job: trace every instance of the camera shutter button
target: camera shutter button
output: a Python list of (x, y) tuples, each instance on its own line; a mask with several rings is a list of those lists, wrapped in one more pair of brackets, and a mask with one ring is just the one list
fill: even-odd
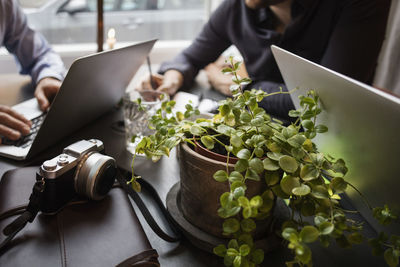
[(52, 160), (48, 160), (43, 163), (43, 168), (48, 171), (51, 171), (56, 169), (57, 165), (58, 164), (54, 161)]
[(68, 164), (69, 160), (68, 162), (68, 155), (64, 154), (61, 154), (58, 159), (57, 162), (58, 165), (63, 166), (67, 164)]

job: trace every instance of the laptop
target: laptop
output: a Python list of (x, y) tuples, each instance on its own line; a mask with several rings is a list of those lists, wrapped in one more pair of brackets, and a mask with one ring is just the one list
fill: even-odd
[[(332, 155), (336, 158), (343, 158), (349, 170), (345, 177), (347, 181), (356, 186), (367, 198), (373, 206), (382, 206), (386, 203), (395, 210), (400, 210), (400, 123), (400, 99), (394, 96), (324, 67), (309, 61), (273, 45), (272, 51), (288, 89), (298, 88), (291, 96), (296, 108), (300, 108), (298, 96), (306, 94), (309, 89), (314, 89), (320, 97), (323, 111), (317, 122), (328, 126), (328, 133), (319, 134), (314, 141), (321, 152)], [(347, 194), (355, 208), (360, 211), (362, 216), (377, 230), (382, 229), (372, 217), (371, 212), (362, 201), (361, 197), (353, 190), (349, 188)]]
[[(121, 48), (98, 53), (79, 58), (73, 62), (64, 80), (58, 93), (54, 99), (48, 112), (44, 115), (40, 110), (36, 99), (31, 99), (14, 106), (15, 110), (19, 112), (32, 121), (33, 125), (29, 136), (24, 140), (16, 144), (6, 144), (0, 145), (0, 155), (17, 160), (23, 160), (37, 154), (108, 111), (120, 100), (132, 78), (149, 54), (156, 40), (151, 40)], [(39, 127), (34, 124), (41, 124)]]

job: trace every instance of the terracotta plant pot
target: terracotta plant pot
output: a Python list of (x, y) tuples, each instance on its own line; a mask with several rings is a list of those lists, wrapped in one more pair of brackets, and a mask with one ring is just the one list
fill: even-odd
[[(221, 183), (214, 180), (213, 175), (217, 170), (226, 169), (226, 162), (221, 162), (204, 156), (196, 152), (186, 144), (182, 143), (179, 148), (178, 152), (180, 168), (180, 201), (179, 205), (183, 215), (187, 221), (199, 228), (203, 231), (214, 236), (221, 238), (226, 238), (222, 233), (222, 227), (223, 219), (218, 216), (217, 211), (220, 207), (220, 196), (225, 192), (229, 192), (229, 187), (227, 183)], [(253, 181), (248, 181), (246, 196), (249, 198), (257, 194), (261, 194), (265, 190), (264, 183)], [(264, 238), (267, 231), (271, 227), (272, 217), (270, 215), (267, 219), (257, 222), (256, 237)], [(233, 163), (228, 165), (231, 171), (234, 167)]]
[[(194, 148), (195, 152), (199, 153), (199, 154), (204, 156), (210, 159), (213, 159), (226, 164), (228, 158), (227, 156), (216, 153), (208, 149), (203, 147), (198, 141), (194, 140), (194, 142), (196, 145)], [(229, 163), (234, 164), (239, 160), (238, 158), (234, 157), (229, 157)]]

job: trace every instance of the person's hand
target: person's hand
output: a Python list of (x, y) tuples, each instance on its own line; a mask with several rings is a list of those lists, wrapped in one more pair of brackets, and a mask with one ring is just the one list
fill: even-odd
[(232, 94), (230, 90), (230, 86), (233, 85), (232, 78), (230, 75), (226, 75), (221, 72), (222, 66), (219, 65), (215, 63), (211, 63), (204, 68), (205, 71), (209, 82), (214, 89), (227, 96), (232, 96)]
[(34, 94), (37, 99), (39, 106), (42, 111), (46, 111), (49, 107), (51, 102), (57, 93), (62, 83), (58, 80), (54, 78), (47, 77), (40, 80), (36, 87), (36, 89)]
[(135, 89), (139, 91), (148, 90), (155, 90), (168, 93), (170, 95), (174, 95), (181, 86), (182, 86), (183, 82), (183, 76), (179, 71), (173, 70), (168, 70), (168, 71), (163, 74), (165, 75), (153, 74), (152, 77), (155, 87), (154, 89), (151, 83), (150, 75), (144, 79), (137, 85)]
[[(15, 140), (20, 139), (21, 135), (25, 135), (29, 134), (31, 126), (31, 122), (22, 115), (17, 112), (9, 107), (8, 106), (0, 105), (0, 135), (7, 138), (11, 140)], [(1, 137), (0, 142), (1, 144)]]

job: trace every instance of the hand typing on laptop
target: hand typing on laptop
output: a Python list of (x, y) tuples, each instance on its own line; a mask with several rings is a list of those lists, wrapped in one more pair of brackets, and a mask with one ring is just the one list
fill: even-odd
[[(22, 139), (26, 136), (36, 133), (37, 128), (42, 119), (37, 119), (35, 118), (31, 121), (26, 118), (21, 114), (9, 107), (2, 105), (0, 107), (0, 136), (3, 138), (0, 138), (0, 144), (9, 144), (24, 143)], [(35, 92), (35, 96), (38, 102), (39, 106), (42, 111), (47, 111), (50, 105), (51, 101), (57, 93), (61, 85), (61, 81), (49, 77), (44, 78), (37, 84)]]
[[(22, 115), (18, 113), (9, 107), (0, 104), (0, 135), (6, 138), (11, 140), (15, 140), (19, 139), (23, 135), (29, 134), (31, 126), (31, 122)], [(0, 142), (3, 141), (1, 138)]]

